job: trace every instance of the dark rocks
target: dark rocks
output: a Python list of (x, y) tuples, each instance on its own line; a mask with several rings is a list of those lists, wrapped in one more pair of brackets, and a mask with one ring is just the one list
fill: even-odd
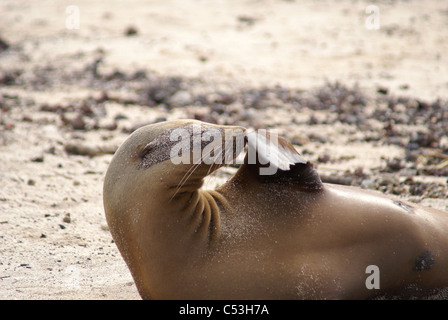
[(315, 110), (329, 110), (334, 111), (340, 114), (343, 114), (349, 111), (356, 110), (359, 115), (360, 107), (367, 105), (367, 98), (357, 86), (350, 88), (337, 81), (333, 83), (328, 83), (318, 89), (313, 93), (313, 97), (309, 98), (308, 105), (309, 107)]
[(125, 29), (124, 34), (126, 36), (134, 36), (138, 34), (138, 31), (136, 27), (134, 26), (129, 26)]
[[(379, 146), (386, 144), (402, 148), (403, 156), (384, 160), (382, 167), (371, 170), (354, 168), (327, 179), (342, 183), (399, 194), (400, 192), (417, 196), (439, 195), (441, 189), (433, 189), (420, 182), (403, 184), (403, 178), (425, 176), (448, 176), (447, 158), (435, 154), (448, 156), (448, 101), (440, 99), (428, 100), (404, 96), (394, 96), (389, 88), (380, 84), (370, 96), (357, 85), (347, 85), (339, 81), (325, 83), (315, 89), (306, 91), (281, 85), (253, 87), (211, 83), (203, 79), (191, 78), (180, 75), (162, 75), (146, 70), (136, 70), (130, 71), (106, 68), (106, 51), (99, 49), (76, 70), (68, 70), (51, 65), (36, 66), (33, 70), (0, 70), (0, 85), (11, 86), (21, 86), (35, 90), (54, 88), (62, 83), (66, 85), (75, 83), (96, 93), (91, 96), (61, 104), (42, 103), (36, 106), (39, 112), (55, 113), (54, 121), (65, 131), (75, 131), (80, 135), (93, 130), (106, 130), (111, 137), (116, 132), (131, 132), (141, 125), (165, 120), (178, 113), (191, 118), (213, 123), (239, 125), (255, 129), (288, 128), (284, 135), (295, 145), (310, 145), (320, 164), (341, 164), (351, 159), (336, 157), (319, 148), (332, 143), (362, 143)], [(39, 117), (29, 117), (25, 111), (19, 118), (10, 118), (11, 110), (23, 102), (3, 95), (0, 99), (0, 128), (12, 131), (16, 121), (36, 123)], [(82, 141), (64, 143), (64, 151), (69, 154), (93, 157), (100, 155), (113, 153), (116, 149), (103, 146), (90, 146)], [(141, 106), (157, 111), (149, 119), (133, 120), (131, 114), (126, 111), (128, 104)], [(108, 104), (121, 104), (124, 108), (117, 116), (105, 121)], [(248, 26), (257, 22), (249, 17), (238, 17), (239, 23)], [(124, 30), (126, 36), (136, 36), (139, 30), (131, 26)], [(388, 173), (401, 179), (386, 183)], [(288, 130), (295, 126), (305, 133), (301, 137), (296, 130)]]
[(163, 77), (153, 82), (150, 82), (146, 94), (146, 104), (150, 106), (154, 106), (160, 104), (164, 104), (170, 107), (168, 100), (177, 92), (182, 89), (182, 78), (178, 77), (169, 77), (163, 78)]
[(12, 69), (14, 70), (4, 70), (0, 71), (0, 85), (9, 86), (17, 85), (20, 84), (20, 77), (24, 71)]
[(9, 49), (10, 45), (2, 38), (0, 36), (0, 53), (8, 49)]

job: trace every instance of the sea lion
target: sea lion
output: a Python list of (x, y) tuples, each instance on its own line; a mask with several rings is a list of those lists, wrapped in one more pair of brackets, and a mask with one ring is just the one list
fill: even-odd
[[(448, 213), (391, 198), (376, 192), (350, 187), (322, 183), (312, 164), (304, 160), (291, 144), (280, 137), (276, 153), (284, 154), (289, 168), (277, 164), (276, 174), (262, 175), (259, 170), (269, 165), (259, 153), (251, 163), (248, 152), (235, 175), (217, 190), (201, 190), (205, 177), (224, 164), (206, 163), (202, 157), (195, 163), (173, 163), (172, 150), (190, 146), (189, 142), (181, 145), (170, 138), (175, 130), (181, 129), (193, 138), (211, 129), (235, 134), (233, 142), (243, 134), (250, 148), (259, 137), (247, 133), (245, 128), (215, 125), (192, 120), (178, 120), (153, 124), (137, 129), (116, 151), (105, 176), (103, 200), (107, 221), (114, 240), (130, 270), (142, 299), (366, 299), (388, 294), (399, 295), (410, 290), (412, 296), (424, 289), (442, 288), (448, 285)], [(230, 157), (234, 160), (241, 150), (233, 150)], [(195, 133), (191, 126), (201, 126), (201, 131)], [(190, 148), (189, 159), (194, 158)]]

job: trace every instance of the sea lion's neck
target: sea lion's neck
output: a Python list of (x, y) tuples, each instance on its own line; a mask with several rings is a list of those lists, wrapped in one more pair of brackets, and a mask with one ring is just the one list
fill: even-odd
[(170, 168), (164, 174), (161, 170), (160, 183), (153, 189), (154, 193), (152, 196), (155, 210), (151, 214), (155, 215), (162, 225), (169, 221), (171, 225), (178, 225), (179, 229), (184, 233), (186, 227), (189, 240), (195, 242), (204, 244), (195, 247), (206, 247), (214, 243), (219, 237), (221, 230), (221, 214), (229, 208), (227, 200), (219, 191), (201, 189), (204, 183), (204, 179), (212, 171), (209, 167), (201, 166), (194, 168), (187, 165), (180, 165)]
[(185, 194), (183, 199), (178, 198), (176, 201), (184, 202), (184, 207), (178, 214), (182, 215), (182, 219), (186, 224), (187, 228), (196, 240), (200, 240), (204, 244), (211, 245), (218, 239), (221, 231), (221, 216), (223, 209), (229, 207), (226, 198), (218, 192), (214, 190), (205, 190), (199, 189), (190, 193)]

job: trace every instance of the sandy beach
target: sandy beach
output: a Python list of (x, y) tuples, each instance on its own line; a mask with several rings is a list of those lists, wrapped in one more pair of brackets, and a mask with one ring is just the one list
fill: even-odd
[[(102, 190), (104, 175), (115, 150), (133, 130), (145, 124), (180, 118), (193, 118), (214, 123), (240, 125), (255, 129), (275, 129), (293, 143), (301, 154), (315, 164), (324, 181), (376, 190), (448, 212), (448, 3), (444, 1), (376, 1), (377, 15), (365, 11), (372, 3), (368, 1), (256, 0), (169, 0), (100, 1), (2, 0), (0, 7), (0, 299), (96, 299), (140, 299), (132, 278), (110, 235), (102, 205)], [(213, 188), (230, 177), (236, 168), (223, 168), (207, 181), (207, 187)]]

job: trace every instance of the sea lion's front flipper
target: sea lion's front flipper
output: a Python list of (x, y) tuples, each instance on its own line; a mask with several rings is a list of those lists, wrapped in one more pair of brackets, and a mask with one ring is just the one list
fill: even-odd
[(251, 132), (247, 134), (248, 148), (249, 156), (257, 154), (257, 161), (261, 164), (265, 164), (269, 163), (277, 169), (286, 171), (290, 170), (290, 166), (299, 163), (306, 164), (307, 162), (287, 140), (271, 132), (263, 130), (259, 130), (258, 132)]
[(285, 139), (272, 132), (260, 130), (257, 132), (251, 132), (247, 134), (248, 153), (246, 157), (247, 164), (256, 166), (258, 170), (259, 179), (266, 183), (273, 182), (291, 183), (303, 189), (310, 190), (320, 190), (323, 186), (320, 178), (312, 163), (304, 159), (297, 151), (292, 144)]

